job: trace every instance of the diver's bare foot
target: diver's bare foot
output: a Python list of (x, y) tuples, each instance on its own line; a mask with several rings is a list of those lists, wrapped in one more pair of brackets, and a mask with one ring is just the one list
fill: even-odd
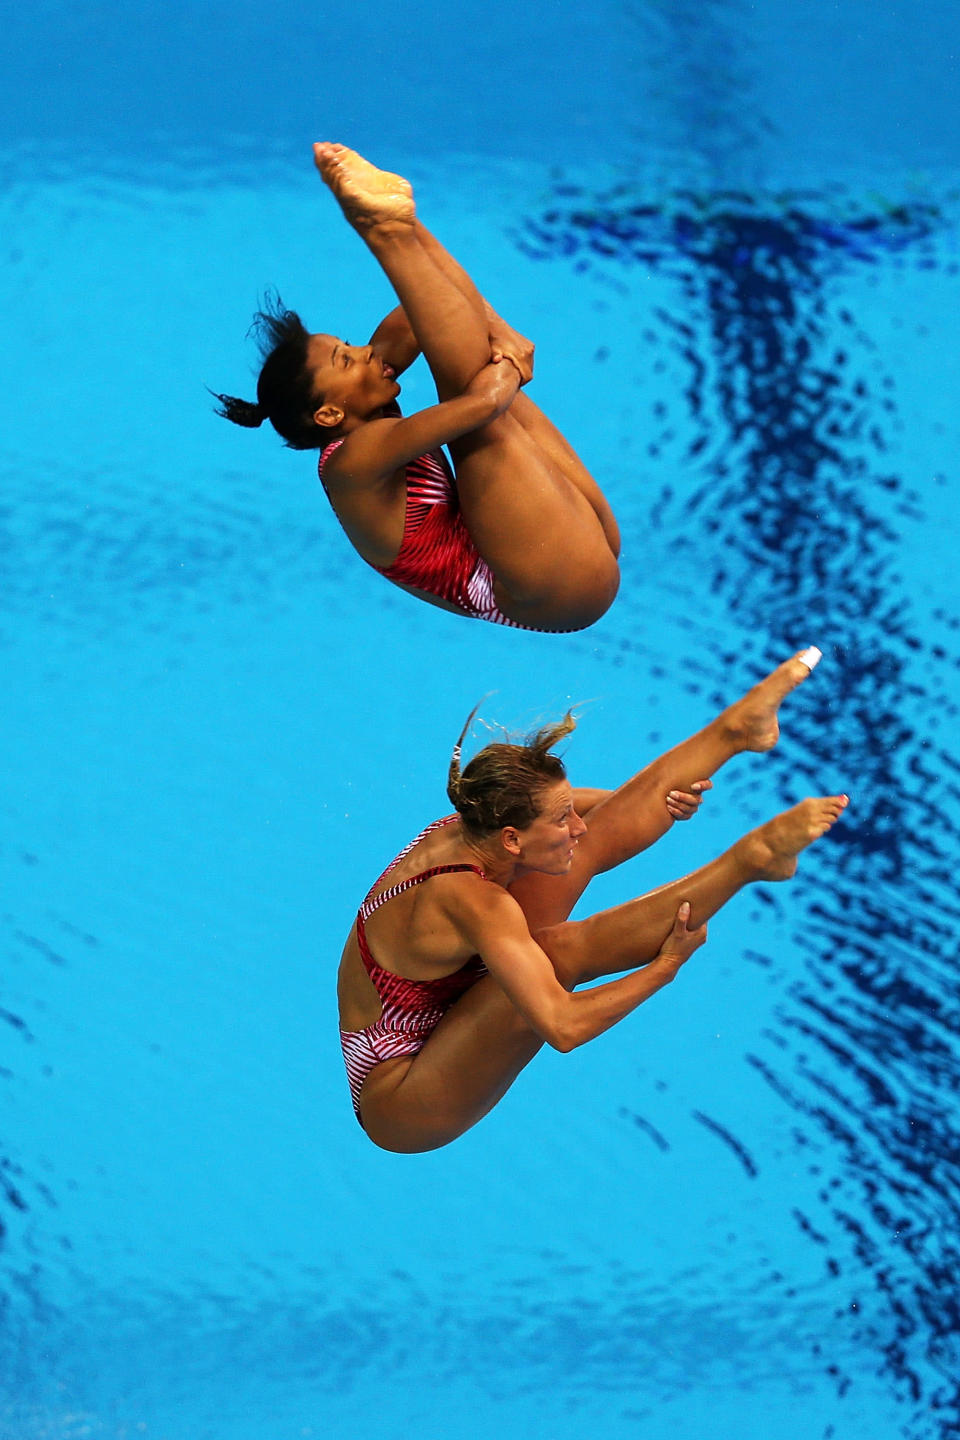
[(840, 795), (805, 799), (794, 807), (778, 815), (744, 837), (738, 844), (739, 858), (753, 880), (776, 881), (789, 879), (796, 871), (798, 853), (828, 831), (848, 804), (848, 796)]
[(346, 218), (356, 229), (365, 230), (385, 222), (412, 224), (416, 216), (412, 188), (407, 180), (395, 174), (381, 170), (347, 147), (333, 142), (318, 142), (313, 147), (316, 167), (340, 204)]
[(783, 663), (719, 716), (717, 723), (722, 726), (737, 749), (761, 752), (774, 748), (779, 736), (778, 709), (785, 696), (807, 679), (822, 656), (818, 648), (810, 646)]

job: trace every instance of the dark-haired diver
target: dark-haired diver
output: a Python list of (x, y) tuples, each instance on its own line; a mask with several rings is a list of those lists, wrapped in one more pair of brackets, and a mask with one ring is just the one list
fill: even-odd
[[(322, 483), (348, 538), (362, 557), (393, 582), (432, 604), (494, 622), (537, 630), (566, 631), (588, 627), (608, 609), (618, 589), (619, 532), (611, 510), (597, 484), (565, 439), (519, 387), (531, 377), (533, 347), (489, 308), (467, 275), (417, 220), (410, 185), (338, 144), (315, 145), (315, 163), (348, 219), (384, 270), (400, 302), (364, 347), (307, 331), (296, 314), (276, 305), (256, 317), (264, 356), (254, 404), (222, 395), (220, 413), (237, 424), (257, 426), (267, 418), (292, 449), (318, 449)], [(432, 371), (440, 403), (405, 418), (396, 404), (399, 376), (422, 351)], [(449, 446), (453, 469), (440, 447)]]
[[(829, 830), (847, 803), (845, 795), (808, 799), (752, 831), (710, 864), (641, 898), (575, 923), (567, 919), (590, 880), (651, 846), (676, 821), (694, 814), (712, 773), (739, 752), (770, 750), (779, 736), (778, 711), (782, 698), (806, 678), (820, 657), (813, 647), (787, 661), (706, 727), (613, 791), (572, 789), (553, 746), (574, 728), (571, 716), (522, 744), (488, 744), (462, 771), (456, 746), (447, 790), (457, 814), (433, 823), (400, 854), (369, 892), (342, 954), (338, 985), (342, 1045), (356, 1113), (371, 1141), (390, 1151), (417, 1152), (444, 1146), (470, 1128), (494, 1106), (545, 1041), (564, 1052), (592, 1039), (619, 1021), (671, 980), (706, 937), (706, 921), (746, 883), (787, 879), (795, 872), (798, 852)], [(633, 973), (583, 991), (575, 986), (625, 970)]]

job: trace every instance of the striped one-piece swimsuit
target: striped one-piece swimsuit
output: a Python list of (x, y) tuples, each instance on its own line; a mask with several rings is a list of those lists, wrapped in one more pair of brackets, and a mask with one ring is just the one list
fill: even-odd
[[(480, 556), (462, 518), (455, 484), (443, 462), (441, 452), (432, 452), (419, 457), (406, 465), (406, 505), (404, 531), (399, 555), (390, 567), (372, 566), (397, 585), (413, 587), (452, 604), (469, 616), (516, 628), (530, 628), (508, 618), (499, 610), (494, 597), (494, 577), (488, 565)], [(318, 468), (322, 483), (324, 463), (344, 440), (338, 438), (321, 451)]]
[(449, 1007), (488, 971), (479, 956), (472, 956), (458, 971), (431, 981), (411, 980), (384, 969), (375, 962), (366, 939), (365, 922), (382, 904), (437, 875), (458, 872), (473, 872), (485, 879), (482, 869), (472, 864), (457, 864), (432, 867), (374, 894), (380, 884), (422, 839), (459, 818), (455, 814), (433, 822), (402, 850), (370, 889), (357, 914), (356, 935), (362, 961), (382, 1003), (380, 1019), (358, 1031), (339, 1031), (354, 1109), (359, 1120), (360, 1091), (369, 1072), (384, 1060), (417, 1054)]

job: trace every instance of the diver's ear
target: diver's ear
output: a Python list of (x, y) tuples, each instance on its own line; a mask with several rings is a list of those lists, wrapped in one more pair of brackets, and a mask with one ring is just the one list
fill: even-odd
[(508, 854), (514, 857), (519, 856), (522, 850), (522, 843), (519, 831), (515, 827), (507, 826), (501, 829), (501, 844)]
[(326, 403), (314, 411), (313, 419), (315, 423), (322, 428), (332, 429), (338, 427), (344, 420), (344, 409), (332, 404)]

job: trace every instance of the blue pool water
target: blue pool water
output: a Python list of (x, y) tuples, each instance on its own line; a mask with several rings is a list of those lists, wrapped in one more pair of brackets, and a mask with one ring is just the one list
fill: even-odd
[[(35, 6), (9, 21), (3, 112), (4, 413), (0, 513), (2, 705), (0, 1082), (6, 1122), (0, 1156), (0, 1437), (291, 1440), (303, 1436), (541, 1437), (945, 1440), (960, 1428), (957, 918), (960, 800), (955, 744), (960, 677), (955, 551), (960, 378), (957, 356), (959, 17), (951, 4), (873, 3), (604, 0), (595, 8), (371, 6), (345, 20), (289, 0), (270, 6), (104, 4)], [(787, 887), (759, 889), (731, 904), (679, 984), (592, 1046), (538, 1058), (491, 1117), (447, 1151), (414, 1158), (376, 1152), (353, 1121), (335, 1040), (334, 966), (358, 896), (404, 841), (444, 807), (444, 762), (466, 710), (489, 689), (488, 716), (517, 728), (587, 701), (568, 759), (574, 781), (611, 784), (697, 725), (776, 658), (811, 640), (825, 663), (791, 705), (779, 750), (729, 767), (699, 818), (590, 893), (596, 909), (692, 868), (774, 809), (812, 791), (850, 790), (852, 810)], [(253, 358), (241, 334), (267, 283), (315, 324), (358, 339), (390, 297), (311, 173), (309, 140), (335, 134), (413, 176), (423, 214), (503, 312), (539, 343), (535, 391), (600, 477), (624, 529), (624, 585), (614, 610), (584, 635), (528, 636), (459, 620), (395, 593), (353, 555), (328, 514), (309, 459), (213, 419), (202, 385), (249, 394)], [(419, 370), (403, 386), (409, 407), (430, 401)]]

